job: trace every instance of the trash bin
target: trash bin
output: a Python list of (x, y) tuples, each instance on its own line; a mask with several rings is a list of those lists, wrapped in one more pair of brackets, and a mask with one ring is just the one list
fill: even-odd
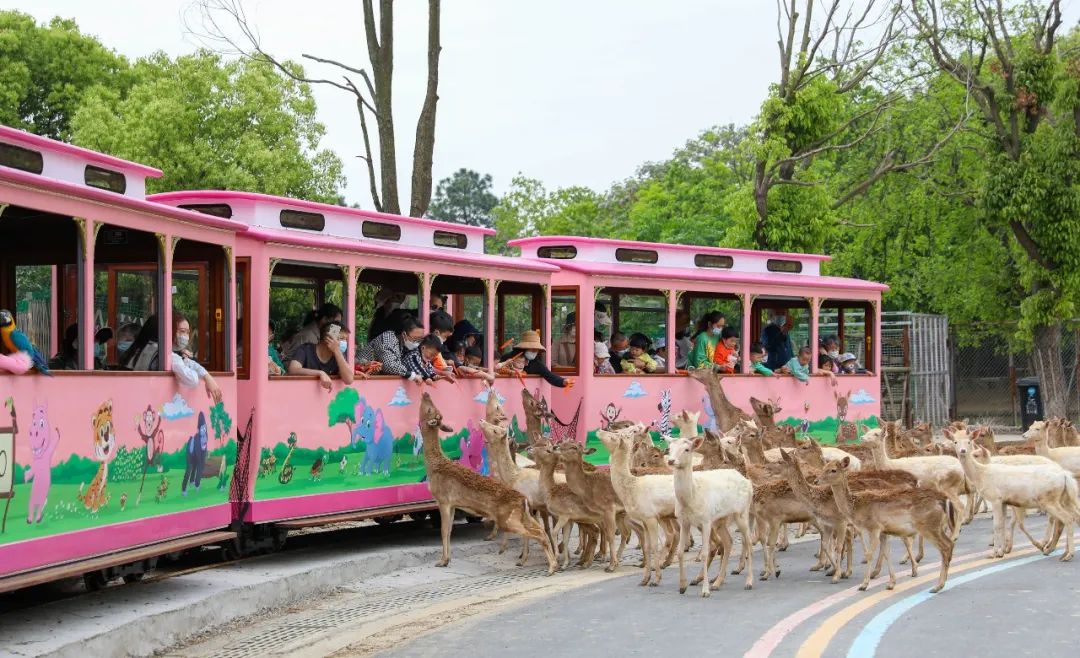
[(1026, 431), (1033, 422), (1045, 419), (1042, 400), (1040, 383), (1038, 377), (1029, 377), (1017, 380), (1018, 397), (1020, 408), (1022, 431)]

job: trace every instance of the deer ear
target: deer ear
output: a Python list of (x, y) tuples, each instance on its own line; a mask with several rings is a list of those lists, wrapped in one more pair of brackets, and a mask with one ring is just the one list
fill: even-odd
[(595, 447), (591, 447), (583, 450), (581, 452), (586, 455), (593, 454), (597, 451)]
[(946, 428), (943, 428), (943, 434), (950, 439), (954, 437), (952, 429), (948, 427), (944, 427)]
[(841, 460), (841, 466), (845, 469), (847, 469), (850, 465), (850, 457), (846, 456)]
[(703, 439), (702, 437), (698, 437), (694, 439), (692, 444), (692, 448), (696, 450), (696, 449), (700, 448), (703, 443)]

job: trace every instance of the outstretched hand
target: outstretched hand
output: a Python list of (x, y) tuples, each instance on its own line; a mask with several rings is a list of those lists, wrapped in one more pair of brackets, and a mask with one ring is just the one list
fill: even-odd
[(576, 381), (575, 379), (567, 378), (564, 381), (564, 391), (568, 391), (573, 388)]

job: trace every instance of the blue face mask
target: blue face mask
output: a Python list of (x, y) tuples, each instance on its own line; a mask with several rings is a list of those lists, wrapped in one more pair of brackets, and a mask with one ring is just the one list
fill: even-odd
[(721, 335), (723, 327), (714, 327), (712, 330), (712, 334), (716, 336), (717, 336)]
[(132, 345), (133, 341), (119, 341), (117, 344), (117, 348), (121, 354), (127, 351)]
[(343, 355), (344, 354), (345, 354), (347, 350), (348, 344), (346, 340), (339, 340), (339, 349)]
[(106, 350), (106, 346), (100, 343), (95, 345), (95, 357), (100, 360), (105, 359)]

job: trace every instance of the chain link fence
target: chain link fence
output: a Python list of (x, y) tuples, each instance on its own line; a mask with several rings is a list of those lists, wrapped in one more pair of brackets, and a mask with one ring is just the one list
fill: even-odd
[[(1000, 340), (988, 339), (977, 345), (957, 347), (953, 350), (955, 417), (1004, 428), (1020, 428), (1020, 412), (1016, 381), (1025, 377), (1036, 376), (1029, 354), (1010, 354)], [(1064, 331), (1061, 338), (1061, 357), (1067, 385), (1067, 411), (1070, 418), (1080, 417), (1080, 367), (1078, 363), (1078, 345), (1080, 341), (1080, 331)]]
[(910, 427), (914, 423), (927, 421), (939, 426), (948, 422), (952, 400), (951, 373), (948, 347), (949, 326), (945, 316), (904, 312), (884, 312), (882, 316), (881, 336), (882, 370), (881, 412), (884, 419), (901, 420)]

